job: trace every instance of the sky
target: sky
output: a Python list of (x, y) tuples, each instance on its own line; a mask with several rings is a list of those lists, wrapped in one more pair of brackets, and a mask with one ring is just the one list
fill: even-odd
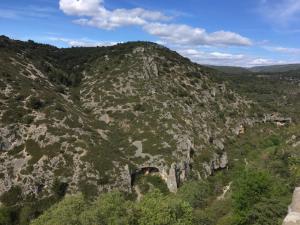
[(300, 0), (0, 0), (0, 34), (15, 39), (24, 40), (28, 39), (61, 47), (82, 46), (106, 46), (129, 41), (152, 41), (166, 46), (189, 58), (193, 61), (202, 64), (241, 66), (247, 67), (278, 64), (300, 63)]

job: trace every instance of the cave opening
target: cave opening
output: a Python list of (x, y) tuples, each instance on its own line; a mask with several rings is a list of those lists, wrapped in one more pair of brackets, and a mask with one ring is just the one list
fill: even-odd
[(160, 175), (159, 173), (159, 169), (155, 167), (145, 167), (135, 170), (135, 172), (131, 174), (131, 186), (133, 186), (134, 185), (136, 180), (140, 177), (142, 176), (153, 175)]

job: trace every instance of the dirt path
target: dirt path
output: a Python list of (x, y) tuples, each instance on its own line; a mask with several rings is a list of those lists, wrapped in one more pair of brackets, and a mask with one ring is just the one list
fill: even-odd
[(224, 200), (225, 198), (226, 193), (230, 190), (232, 182), (231, 182), (226, 186), (224, 187), (223, 192), (220, 196), (219, 195), (217, 199), (220, 200)]
[(135, 184), (134, 189), (137, 195), (137, 200), (139, 203), (143, 195), (141, 192), (141, 191), (138, 185), (136, 185)]

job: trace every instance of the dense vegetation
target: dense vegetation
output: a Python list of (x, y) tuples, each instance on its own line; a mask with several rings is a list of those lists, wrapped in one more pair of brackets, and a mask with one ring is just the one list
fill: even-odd
[(300, 70), (295, 71), (291, 71), (283, 73), (264, 73), (254, 74), (250, 73), (234, 74), (214, 73), (213, 76), (215, 80), (219, 82), (221, 81), (225, 82), (234, 90), (238, 93), (246, 97), (256, 103), (257, 103), (253, 110), (259, 113), (269, 113), (278, 112), (283, 115), (290, 116), (294, 119), (295, 122), (299, 122), (300, 100), (300, 93), (298, 85), (300, 81)]

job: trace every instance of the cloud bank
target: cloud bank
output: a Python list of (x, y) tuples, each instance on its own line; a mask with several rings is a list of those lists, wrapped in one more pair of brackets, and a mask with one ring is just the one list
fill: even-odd
[(262, 58), (261, 58), (253, 56), (249, 56), (242, 54), (233, 54), (221, 52), (213, 51), (214, 52), (209, 52), (193, 49), (184, 48), (180, 49), (181, 48), (177, 49), (177, 51), (184, 56), (190, 58), (191, 60), (200, 64), (214, 65), (233, 66), (250, 67), (257, 66), (272, 65), (279, 64), (283, 64), (288, 63), (284, 61)]
[(110, 30), (126, 26), (140, 26), (148, 33), (155, 36), (164, 41), (173, 44), (173, 43), (197, 46), (200, 45), (210, 45), (215, 46), (219, 45), (232, 46), (248, 46), (252, 44), (251, 40), (239, 34), (233, 32), (220, 30), (209, 34), (204, 28), (193, 27), (183, 24), (174, 24), (169, 22), (173, 19), (172, 18), (158, 11), (153, 11), (140, 8), (127, 9), (121, 8), (110, 10), (104, 7), (104, 0), (60, 0), (59, 5), (60, 9), (67, 15), (80, 17), (73, 21), (78, 24), (96, 27), (101, 29)]
[(300, 1), (298, 0), (261, 0), (260, 9), (261, 14), (265, 17), (272, 23), (276, 23), (282, 25), (288, 25), (295, 22), (299, 22), (298, 21), (300, 17)]
[(79, 39), (74, 39), (59, 37), (48, 37), (47, 39), (51, 41), (64, 43), (65, 44), (70, 47), (85, 47), (110, 46), (118, 44), (120, 42), (113, 42), (107, 41), (105, 42), (101, 41), (97, 41), (84, 38), (77, 40)]

